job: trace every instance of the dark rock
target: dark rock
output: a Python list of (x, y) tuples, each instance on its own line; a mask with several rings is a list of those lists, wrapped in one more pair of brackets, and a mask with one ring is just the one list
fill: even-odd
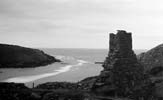
[(44, 96), (42, 100), (84, 100), (84, 96), (82, 92), (76, 91), (59, 91), (61, 92), (56, 92), (48, 93), (45, 95)]
[(163, 78), (162, 80), (163, 72), (163, 44), (159, 45), (146, 52), (142, 53), (141, 54), (137, 56), (139, 61), (140, 61), (140, 63), (144, 66), (145, 72), (150, 74), (152, 81), (155, 82), (155, 95), (156, 93), (157, 97), (160, 97), (160, 100), (163, 96)]
[(90, 91), (90, 90), (96, 81), (96, 80), (98, 76), (92, 76), (94, 77), (89, 77), (84, 79), (77, 83), (79, 87), (80, 90), (86, 90)]
[(0, 68), (7, 68), (14, 67), (12, 68), (21, 67), (19, 68), (35, 67), (42, 66), (53, 63), (54, 62), (60, 62), (60, 60), (56, 59), (53, 57), (47, 54), (40, 50), (36, 49), (34, 49), (23, 47), (13, 45), (1, 44), (0, 45)]
[(40, 96), (38, 95), (34, 92), (28, 88), (23, 84), (21, 83), (0, 83), (0, 100), (40, 100)]
[(3, 89), (13, 89), (17, 90), (24, 89), (29, 89), (22, 83), (12, 83), (0, 82), (0, 87), (1, 91)]
[(48, 83), (44, 83), (39, 85), (34, 88), (37, 89), (46, 89), (50, 90), (59, 89), (74, 90), (76, 90), (78, 88), (78, 84), (77, 83), (63, 82), (46, 82)]
[(162, 74), (163, 71), (163, 67), (161, 66), (157, 66), (159, 67), (153, 67), (149, 72), (150, 75), (158, 77), (157, 76), (159, 77), (161, 72)]
[(150, 50), (146, 52), (142, 53), (139, 55), (138, 54), (138, 59), (143, 66), (144, 66), (144, 70), (146, 71), (150, 71), (151, 69), (155, 67), (162, 66), (163, 64), (163, 44), (162, 44), (158, 46), (153, 48), (153, 49)]

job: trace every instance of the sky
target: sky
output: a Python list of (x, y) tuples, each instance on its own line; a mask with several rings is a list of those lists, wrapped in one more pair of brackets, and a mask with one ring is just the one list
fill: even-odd
[(116, 33), (116, 30), (125, 30), (128, 32), (132, 32), (133, 41), (133, 45), (134, 49), (150, 49), (162, 43), (163, 43), (163, 0), (0, 0), (0, 43), (12, 44), (30, 47), (43, 48), (108, 48), (109, 42), (109, 33)]

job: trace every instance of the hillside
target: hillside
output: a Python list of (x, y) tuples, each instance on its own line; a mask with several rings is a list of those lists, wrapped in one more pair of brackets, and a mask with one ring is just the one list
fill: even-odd
[(144, 67), (146, 71), (151, 70), (153, 68), (158, 67), (163, 65), (163, 44), (159, 45), (155, 47), (150, 50), (148, 50), (147, 52), (141, 53), (139, 56), (138, 54), (138, 59), (140, 62)]
[(60, 61), (51, 56), (47, 54), (40, 50), (36, 49), (29, 48), (13, 45), (4, 44), (0, 44), (0, 68), (23, 68), (34, 67), (41, 66), (53, 63), (54, 62), (58, 62)]

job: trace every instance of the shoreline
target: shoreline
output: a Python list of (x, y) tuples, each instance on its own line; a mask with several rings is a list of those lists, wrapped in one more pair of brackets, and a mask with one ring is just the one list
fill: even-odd
[[(79, 60), (77, 59), (71, 64), (66, 65), (62, 66), (64, 65), (59, 63), (58, 64), (57, 66), (56, 63), (53, 64), (46, 67), (38, 67), (41, 68), (47, 69), (49, 68), (53, 68), (49, 71), (51, 72), (46, 72), (46, 70), (44, 74), (44, 72), (40, 74), (30, 75), (20, 75), (20, 76), (18, 75), (14, 77), (10, 77), (2, 80), (0, 82), (6, 82), (23, 83), (27, 85), (27, 86), (31, 86), (31, 83), (35, 83), (36, 81), (36, 84), (45, 83), (43, 82), (38, 82), (41, 80), (47, 80), (45, 79), (52, 77), (50, 78), (55, 78), (55, 76), (57, 77), (58, 75), (58, 80), (60, 75), (61, 77), (60, 79), (64, 79), (62, 78), (63, 73), (68, 74), (70, 74), (73, 70), (73, 72), (78, 70), (79, 69), (78, 67), (82, 66), (82, 68), (84, 64), (89, 63), (91, 63), (83, 60)], [(36, 68), (28, 68), (22, 69), (24, 68), (20, 68), (18, 69), (22, 71), (28, 69), (29, 69), (29, 71), (33, 70)], [(12, 71), (12, 69), (14, 70), (16, 69), (12, 68), (10, 70)], [(54, 69), (53, 69), (55, 65), (55, 67), (58, 67)], [(4, 75), (5, 75), (5, 71), (4, 70)], [(67, 75), (65, 76), (69, 76), (71, 75)], [(83, 67), (81, 70), (83, 69), (84, 71)], [(10, 73), (8, 72), (6, 72), (6, 73)], [(8, 70), (9, 70), (9, 69), (5, 69)], [(53, 70), (52, 72), (50, 71)], [(37, 68), (35, 69), (37, 70)], [(1, 72), (0, 74), (2, 74)]]

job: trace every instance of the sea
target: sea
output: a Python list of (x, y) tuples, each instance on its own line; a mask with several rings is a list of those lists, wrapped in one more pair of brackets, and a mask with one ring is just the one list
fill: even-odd
[[(58, 59), (59, 59), (63, 62), (57, 62), (46, 66), (42, 66), (34, 68), (0, 68), (0, 82), (5, 82), (24, 83), (26, 86), (31, 87), (36, 86), (39, 84), (45, 83), (48, 82), (77, 82), (82, 80), (88, 77), (96, 76), (100, 74), (101, 70), (103, 70), (103, 68), (101, 64), (95, 64), (95, 62), (103, 62), (107, 56), (108, 54), (108, 49), (62, 49), (42, 48), (39, 49), (42, 50), (46, 53), (55, 57)], [(147, 50), (134, 50), (136, 54), (141, 54), (139, 53), (144, 52)]]

